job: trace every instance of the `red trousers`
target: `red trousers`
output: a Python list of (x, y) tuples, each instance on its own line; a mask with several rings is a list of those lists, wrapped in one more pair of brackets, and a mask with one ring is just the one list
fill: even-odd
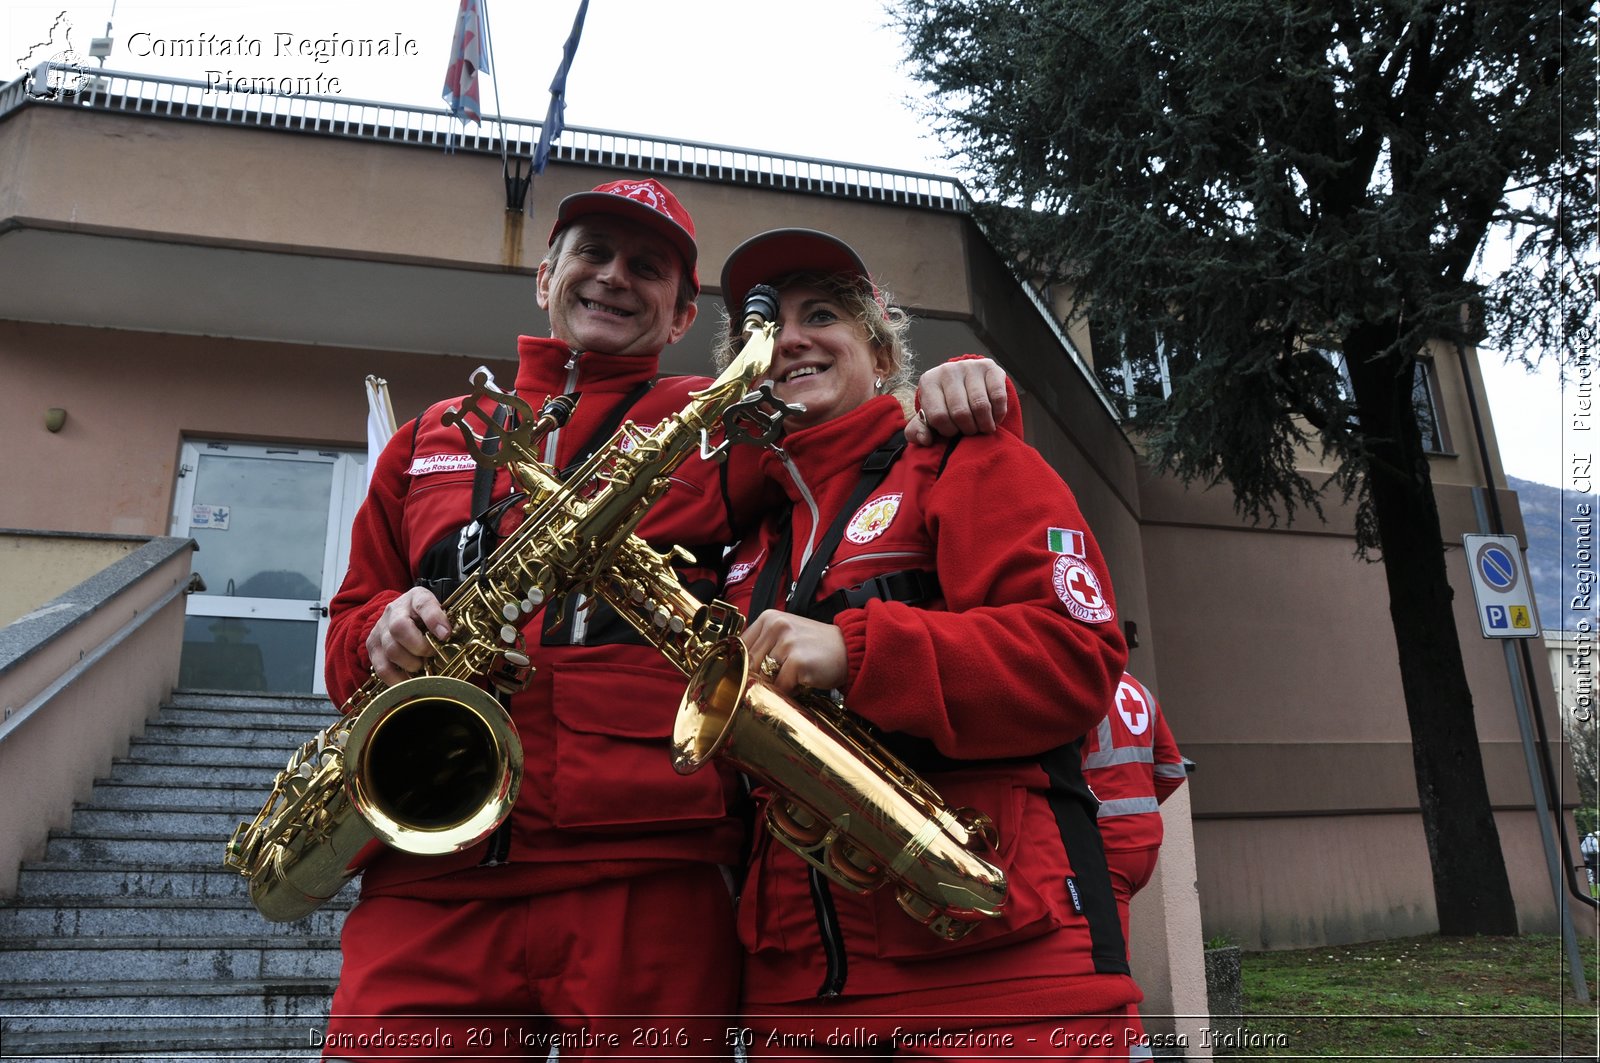
[(545, 1059), (555, 1045), (562, 1061), (595, 1058), (731, 1057), (730, 1027), (737, 1028), (740, 958), (727, 882), (719, 867), (704, 865), (543, 895), (479, 901), (440, 901), (385, 897), (363, 899), (349, 914), (342, 933), (343, 967), (322, 1047), (324, 1058), (359, 1061), (401, 1058), (451, 1059), (484, 1057)]
[(1106, 856), (1111, 882), (1116, 899), (1125, 945), (1131, 957), (1130, 916), (1131, 897), (1147, 884), (1153, 873), (1159, 853), (1159, 845), (1144, 849), (1130, 850), (1107, 850)]
[(747, 1020), (752, 1028), (744, 1034), (751, 1060), (796, 1059), (834, 1060), (843, 1059), (939, 1061), (943, 1063), (975, 1063), (1012, 1058), (1112, 1061), (1149, 1060), (1149, 1049), (1141, 1047), (1144, 1032), (1134, 1005), (1113, 1014), (1063, 1017), (1058, 1019), (957, 1016), (930, 1029), (925, 1017), (909, 1020), (905, 1029), (895, 1027), (883, 1034), (881, 1024), (853, 1025), (834, 1014), (805, 1031), (790, 1025), (784, 1034), (761, 1028), (758, 1021)]

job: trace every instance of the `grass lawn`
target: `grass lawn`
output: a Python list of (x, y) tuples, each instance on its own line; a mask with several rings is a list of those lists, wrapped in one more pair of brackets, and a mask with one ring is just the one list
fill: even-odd
[(1268, 1057), (1443, 1059), (1550, 1056), (1591, 1060), (1597, 1058), (1597, 995), (1600, 991), (1594, 940), (1580, 940), (1590, 1003), (1578, 1004), (1571, 985), (1560, 936), (1453, 938), (1431, 936), (1297, 951), (1245, 953), (1242, 962), (1245, 1028), (1251, 1036), (1234, 1048), (1219, 1048), (1215, 1058)]

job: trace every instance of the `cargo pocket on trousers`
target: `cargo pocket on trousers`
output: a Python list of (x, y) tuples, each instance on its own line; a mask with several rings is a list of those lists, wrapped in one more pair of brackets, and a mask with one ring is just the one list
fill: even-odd
[[(1000, 917), (983, 919), (959, 942), (945, 941), (907, 914), (896, 899), (898, 889), (892, 882), (875, 891), (871, 899), (876, 932), (876, 956), (901, 961), (932, 960), (1020, 943), (1059, 928), (1064, 923), (1054, 908), (1016, 867), (1016, 855), (1023, 846), (1020, 834), (1027, 791), (1022, 785), (998, 784), (994, 779), (953, 781), (949, 777), (929, 779), (952, 810), (969, 805), (989, 815), (995, 824), (1000, 852), (987, 858), (1005, 871), (1008, 889)], [(994, 808), (997, 793), (1006, 797)]]
[(691, 775), (680, 775), (671, 767), (670, 734), (686, 681), (676, 670), (624, 665), (554, 665), (553, 688), (556, 724), (553, 807), (557, 827), (605, 830), (672, 830), (712, 824), (726, 815), (722, 774), (709, 767)]

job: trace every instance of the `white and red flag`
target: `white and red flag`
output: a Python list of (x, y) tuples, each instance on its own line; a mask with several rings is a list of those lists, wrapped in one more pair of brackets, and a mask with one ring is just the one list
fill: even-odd
[(481, 110), (478, 83), (479, 72), (492, 76), (486, 32), (486, 20), (480, 0), (461, 0), (442, 95), (450, 112), (458, 118), (476, 123), (480, 121)]

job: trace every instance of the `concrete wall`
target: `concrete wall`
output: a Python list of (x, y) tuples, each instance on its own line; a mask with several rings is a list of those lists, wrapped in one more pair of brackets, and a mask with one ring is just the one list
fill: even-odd
[(0, 627), (7, 625), (138, 548), (144, 540), (137, 538), (0, 529), (0, 569), (6, 576), (0, 583)]
[(68, 826), (74, 801), (87, 799), (94, 778), (107, 774), (113, 757), (127, 752), (130, 737), (140, 732), (175, 684), (192, 542), (165, 538), (151, 541), (0, 631), (0, 840), (0, 898), (14, 894), (20, 861), (40, 857), (50, 830)]
[[(1199, 766), (1192, 778), (1200, 899), (1208, 936), (1224, 934), (1248, 948), (1299, 947), (1432, 931), (1436, 926), (1431, 883), (1417, 800), (1407, 724), (1382, 567), (1356, 558), (1349, 509), (1332, 507), (1326, 524), (1309, 519), (1275, 531), (1247, 526), (1235, 517), (1226, 491), (1186, 492), (1168, 480), (1147, 482), (1142, 536), (1154, 619), (1151, 633), (1161, 667), (1163, 707), (1183, 749)], [(1468, 488), (1441, 483), (1437, 489), (1456, 610), (1486, 772), (1522, 927), (1554, 933), (1557, 912), (1531, 817), (1533, 803), (1502, 648), (1479, 635), (1460, 534), (1477, 529)], [(1550, 676), (1541, 668), (1535, 678), (1548, 732), (1561, 734)], [(1514, 496), (1503, 499), (1520, 533)], [(1566, 794), (1576, 794), (1568, 768)]]
[[(403, 422), (433, 401), (466, 391), (475, 360), (386, 352), (312, 347), (208, 337), (176, 336), (0, 320), (0, 423), (18, 426), (8, 436), (9, 460), (0, 466), (0, 497), (32, 526), (71, 531), (161, 536), (169, 531), (180, 444), (187, 437), (365, 447), (365, 374), (376, 371), (390, 380), (396, 415)], [(68, 422), (58, 434), (43, 428), (42, 411), (52, 405), (68, 409)], [(515, 374), (512, 365), (493, 365), (502, 381)]]

